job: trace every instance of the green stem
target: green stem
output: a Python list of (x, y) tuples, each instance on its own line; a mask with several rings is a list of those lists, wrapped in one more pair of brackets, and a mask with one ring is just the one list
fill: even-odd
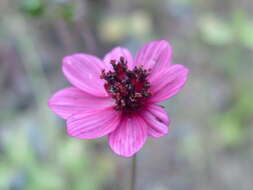
[(132, 163), (131, 169), (131, 173), (130, 190), (135, 190), (136, 188), (136, 184), (137, 168), (137, 157), (136, 153), (133, 157), (131, 163), (132, 161), (131, 165)]

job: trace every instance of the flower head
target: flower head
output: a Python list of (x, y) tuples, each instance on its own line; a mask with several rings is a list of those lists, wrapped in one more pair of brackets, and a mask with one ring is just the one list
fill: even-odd
[(120, 47), (114, 49), (106, 55), (103, 61), (94, 56), (86, 54), (76, 54), (63, 58), (62, 70), (68, 81), (75, 87), (69, 87), (56, 92), (49, 101), (49, 107), (58, 115), (67, 121), (67, 131), (68, 135), (81, 139), (93, 139), (105, 136), (108, 136), (109, 144), (112, 150), (117, 154), (121, 156), (128, 157), (132, 156), (142, 148), (148, 136), (158, 138), (168, 133), (168, 126), (170, 122), (165, 109), (156, 104), (168, 99), (178, 93), (183, 86), (187, 79), (188, 69), (181, 65), (171, 63), (172, 50), (167, 41), (154, 41), (144, 45), (134, 59), (127, 49)]

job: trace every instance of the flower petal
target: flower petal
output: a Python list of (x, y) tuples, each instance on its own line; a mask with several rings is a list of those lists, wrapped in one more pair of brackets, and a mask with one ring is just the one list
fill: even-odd
[(135, 66), (144, 65), (142, 66), (146, 69), (151, 69), (150, 77), (151, 77), (156, 74), (163, 72), (163, 70), (167, 68), (171, 65), (172, 49), (170, 45), (167, 41), (163, 40), (159, 41), (155, 41), (147, 43), (141, 48), (137, 54), (135, 61)]
[(113, 49), (113, 50), (106, 54), (105, 58), (104, 56), (104, 61), (106, 64), (110, 64), (110, 61), (113, 60), (119, 60), (121, 56), (122, 58), (123, 56), (126, 60), (127, 58), (127, 64), (129, 69), (133, 69), (133, 65), (134, 63), (133, 58), (131, 54), (128, 49), (121, 47), (117, 47)]
[(110, 133), (116, 129), (120, 122), (121, 114), (113, 108), (106, 108), (108, 109), (86, 111), (76, 114), (75, 114), (67, 120), (67, 132), (69, 136), (72, 136), (76, 138), (83, 139), (92, 139), (102, 137)]
[(158, 138), (168, 133), (168, 126), (170, 122), (170, 121), (166, 112), (161, 106), (157, 105), (150, 105), (146, 107), (146, 108), (141, 114), (142, 118), (147, 122), (148, 126), (148, 135), (152, 137)]
[(125, 116), (122, 120), (120, 124), (115, 131), (114, 131), (110, 134), (109, 135), (109, 144), (112, 150), (117, 154), (121, 156), (128, 157), (132, 156), (142, 148), (147, 138), (147, 125), (141, 117), (136, 115), (137, 116), (131, 115), (133, 116)]
[(73, 54), (75, 55), (68, 56), (63, 59), (63, 64), (62, 69), (64, 74), (69, 81), (70, 82), (76, 87), (90, 94), (97, 96), (108, 96), (103, 86), (104, 85), (104, 81), (100, 78), (101, 71), (106, 68), (105, 64), (99, 59), (94, 56), (85, 54)]
[(100, 109), (106, 107), (111, 107), (113, 106), (113, 102), (111, 98), (107, 97), (98, 97), (85, 93), (85, 92), (73, 87), (69, 87), (71, 88), (66, 88), (61, 90), (57, 92), (49, 99), (48, 104), (51, 109), (58, 115), (63, 118), (66, 119), (72, 115), (89, 109)]
[(155, 75), (157, 76), (153, 78), (149, 80), (149, 81), (151, 85), (150, 90), (152, 94), (152, 96), (149, 101), (153, 103), (155, 103), (163, 101), (177, 94), (179, 91), (184, 85), (187, 79), (188, 73), (188, 69), (182, 65), (177, 64), (171, 66), (164, 72), (160, 75)]

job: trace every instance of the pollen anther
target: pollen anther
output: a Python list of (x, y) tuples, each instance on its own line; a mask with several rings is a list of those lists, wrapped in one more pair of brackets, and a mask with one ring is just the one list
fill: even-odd
[(150, 72), (150, 70), (145, 69), (141, 66), (138, 67), (134, 66), (133, 70), (129, 70), (127, 65), (127, 61), (123, 56), (118, 60), (111, 60), (111, 64), (114, 71), (107, 71), (103, 70), (100, 77), (106, 81), (104, 85), (105, 90), (110, 94), (115, 101), (116, 104), (115, 107), (116, 110), (120, 110), (126, 112), (130, 112), (135, 111), (142, 107), (145, 103), (147, 99), (151, 96), (151, 93), (149, 92), (150, 84), (147, 79), (147, 77)]

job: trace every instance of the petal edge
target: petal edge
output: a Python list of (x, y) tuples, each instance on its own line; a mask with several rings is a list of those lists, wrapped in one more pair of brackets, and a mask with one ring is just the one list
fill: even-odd
[(132, 56), (128, 49), (121, 47), (115, 47), (115, 48), (110, 51), (110, 52), (105, 55), (104, 60), (105, 63), (110, 65), (110, 61), (113, 60), (119, 60), (121, 56), (125, 58), (127, 60), (127, 64), (129, 69), (133, 69), (134, 61)]
[(75, 54), (68, 56), (64, 57), (63, 61), (62, 62), (62, 70), (65, 76), (71, 84), (72, 84), (76, 87), (86, 92), (95, 96), (105, 97), (108, 96), (103, 86), (104, 82), (104, 81), (100, 79), (100, 76), (102, 69), (105, 69), (105, 66), (101, 60), (94, 56), (86, 54)]
[(67, 120), (67, 134), (70, 136), (81, 139), (93, 139), (102, 137), (107, 135), (115, 130), (118, 125), (119, 125), (121, 116), (120, 113), (112, 108), (106, 108), (108, 109), (87, 111), (77, 114), (74, 115)]
[[(72, 115), (76, 113), (91, 109), (100, 109), (106, 107), (110, 107), (114, 106), (112, 100), (108, 97), (97, 97), (86, 93), (74, 87), (70, 87), (59, 90), (55, 93), (54, 94), (48, 101), (48, 105), (51, 110), (59, 116), (65, 119), (69, 118)], [(94, 104), (95, 101), (98, 104)]]
[(126, 157), (130, 157), (132, 156), (142, 148), (146, 141), (147, 137), (147, 126), (144, 120), (139, 116), (131, 116), (133, 117), (128, 117), (122, 118), (122, 120), (120, 124), (115, 131), (114, 131), (110, 134), (109, 135), (109, 144), (111, 148), (114, 152), (120, 156)]
[(168, 127), (170, 123), (169, 117), (164, 109), (158, 105), (149, 105), (141, 114), (143, 119), (145, 120), (148, 125), (148, 135), (155, 138), (158, 138), (167, 134), (168, 132)]
[(168, 99), (177, 94), (180, 90), (184, 86), (188, 76), (188, 69), (182, 65), (176, 64), (171, 66), (170, 66), (168, 70), (160, 75), (158, 75), (154, 78), (150, 80), (151, 86), (150, 91), (151, 89), (152, 96), (149, 101), (152, 103), (158, 103)]

